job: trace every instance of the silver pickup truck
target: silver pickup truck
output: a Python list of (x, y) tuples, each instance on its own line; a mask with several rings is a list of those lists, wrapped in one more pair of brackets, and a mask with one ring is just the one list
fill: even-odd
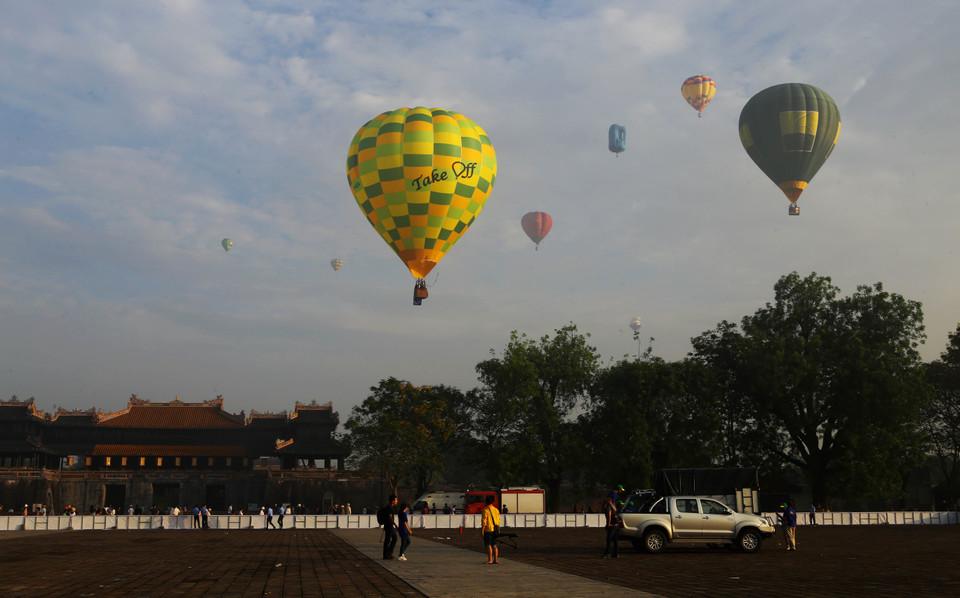
[(621, 512), (623, 526), (620, 533), (621, 537), (629, 539), (638, 549), (653, 553), (664, 551), (668, 543), (697, 543), (733, 545), (748, 553), (755, 552), (761, 548), (762, 539), (772, 536), (775, 530), (774, 522), (770, 518), (756, 515), (739, 513), (715, 499), (695, 496), (671, 496), (649, 501), (636, 512)]

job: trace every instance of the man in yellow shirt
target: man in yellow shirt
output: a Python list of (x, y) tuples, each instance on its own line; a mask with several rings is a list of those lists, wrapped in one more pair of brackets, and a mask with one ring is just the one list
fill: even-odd
[(498, 564), (498, 549), (496, 545), (496, 539), (500, 524), (500, 512), (494, 505), (494, 496), (488, 495), (486, 498), (486, 505), (482, 513), (482, 520), (481, 533), (483, 540), (488, 552), (488, 561), (484, 564)]

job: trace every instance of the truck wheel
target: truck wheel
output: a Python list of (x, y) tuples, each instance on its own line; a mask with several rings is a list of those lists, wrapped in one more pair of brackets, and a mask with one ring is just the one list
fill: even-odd
[(752, 528), (742, 530), (738, 537), (738, 546), (743, 552), (750, 553), (756, 552), (760, 549), (762, 540), (761, 536), (757, 530)]
[(661, 553), (665, 548), (667, 541), (665, 533), (661, 530), (653, 529), (645, 533), (643, 537), (643, 546), (645, 551), (649, 553)]

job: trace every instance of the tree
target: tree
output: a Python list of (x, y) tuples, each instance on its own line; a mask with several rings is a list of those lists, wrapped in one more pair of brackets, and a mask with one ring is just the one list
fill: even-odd
[(913, 464), (919, 444), (918, 415), (927, 397), (917, 348), (924, 338), (921, 304), (884, 291), (882, 285), (860, 286), (852, 296), (841, 297), (829, 278), (812, 274), (803, 279), (795, 272), (783, 277), (775, 284), (775, 302), (742, 319), (739, 328), (725, 321), (693, 340), (695, 358), (713, 366), (728, 388), (728, 399), (737, 403), (745, 417), (736, 433), (747, 449), (742, 454), (749, 458), (764, 454), (803, 471), (812, 488), (814, 501), (825, 503), (831, 495), (887, 497), (901, 489), (904, 473)]
[(351, 451), (351, 459), (362, 467), (382, 471), (387, 479), (393, 494), (397, 494), (401, 483), (408, 481), (415, 485), (417, 496), (426, 491), (435, 473), (443, 469), (443, 452), (447, 443), (457, 430), (456, 408), (464, 396), (456, 389), (442, 385), (436, 387), (424, 386), (416, 387), (409, 383), (392, 377), (371, 388), (373, 394), (353, 409), (345, 427), (349, 433), (348, 439)]
[(960, 484), (960, 323), (957, 329), (948, 336), (948, 345), (938, 360), (926, 365), (927, 378), (932, 387), (932, 396), (923, 418), (925, 430), (930, 448), (945, 480), (946, 499), (948, 505), (954, 506)]
[(500, 358), (495, 356), (475, 366), (482, 386), (477, 395), (479, 399), (475, 427), (483, 442), (489, 465), (488, 470), (491, 481), (502, 486), (522, 480), (536, 481), (546, 486), (548, 507), (552, 512), (558, 509), (560, 485), (577, 454), (576, 426), (569, 416), (583, 401), (597, 368), (599, 358), (595, 348), (587, 344), (588, 335), (579, 333), (575, 325), (570, 324), (555, 331), (554, 337), (544, 336), (537, 343), (514, 330)]
[(721, 416), (723, 412), (712, 380), (711, 371), (701, 363), (690, 360), (670, 363), (647, 354), (645, 358), (634, 360), (625, 359), (601, 371), (591, 389), (589, 411), (581, 417), (588, 453), (591, 457), (589, 468), (593, 481), (607, 484), (621, 483), (630, 488), (647, 488), (652, 484), (655, 471), (662, 468), (701, 467), (719, 464), (721, 441)]

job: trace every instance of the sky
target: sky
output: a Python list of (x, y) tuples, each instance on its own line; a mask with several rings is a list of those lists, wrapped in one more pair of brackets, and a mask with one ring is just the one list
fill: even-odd
[[(311, 401), (331, 402), (343, 421), (380, 381), (392, 376), (420, 385), (479, 386), (475, 366), (505, 348), (512, 330), (537, 339), (573, 322), (608, 364), (638, 352), (629, 322), (641, 316), (643, 344), (668, 361), (683, 359), (691, 350), (690, 339), (726, 320), (736, 322), (773, 300), (773, 285), (788, 273), (829, 275), (844, 296), (873, 283), (922, 303), (928, 339), (920, 351), (926, 361), (937, 359), (960, 318), (958, 151), (960, 79), (960, 2), (713, 0), (628, 1), (220, 0), (0, 2), (0, 373), (0, 397), (35, 398), (38, 409), (123, 409), (132, 393), (145, 400), (201, 402), (223, 396), (226, 411), (280, 412)], [(413, 277), (365, 219), (346, 183), (345, 161), (351, 138), (368, 120), (385, 111), (418, 105), (461, 112), (485, 129), (497, 153), (498, 176), (482, 213), (429, 277), (430, 298), (412, 306)], [(762, 89), (785, 82), (809, 83), (829, 92), (839, 107), (843, 127), (835, 150), (800, 198), (801, 216), (787, 216), (787, 199), (747, 156), (738, 137), (739, 114), (747, 100)], [(680, 83), (698, 73), (715, 79), (718, 92), (701, 117), (681, 98)], [(555, 225), (537, 251), (521, 230), (520, 217), (531, 210), (551, 213)], [(617, 157), (607, 150), (607, 129), (614, 123), (627, 127), (627, 149)]]

